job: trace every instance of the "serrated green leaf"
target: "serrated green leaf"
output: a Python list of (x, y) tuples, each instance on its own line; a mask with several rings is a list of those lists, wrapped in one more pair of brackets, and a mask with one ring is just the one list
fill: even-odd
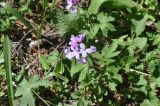
[(39, 60), (40, 64), (41, 64), (43, 69), (48, 70), (49, 69), (49, 65), (45, 56), (44, 55), (40, 55)]
[(59, 52), (57, 50), (55, 51), (47, 57), (47, 62), (50, 63), (54, 63), (58, 60), (59, 56)]
[(20, 105), (23, 106), (35, 106), (35, 98), (33, 96), (32, 90), (33, 90), (41, 86), (46, 86), (44, 87), (50, 86), (50, 82), (49, 81), (44, 79), (40, 79), (39, 77), (35, 75), (36, 76), (32, 76), (28, 78), (30, 79), (27, 81), (25, 77), (20, 84), (18, 86), (16, 91), (15, 96), (21, 96), (20, 99)]
[(57, 21), (56, 26), (58, 27), (59, 31), (59, 32), (62, 36), (68, 33), (72, 33), (70, 32), (75, 33), (73, 32), (78, 31), (79, 27), (83, 24), (81, 22), (80, 24), (79, 18), (80, 20), (80, 15), (78, 14), (65, 14), (61, 12), (60, 12), (56, 14)]

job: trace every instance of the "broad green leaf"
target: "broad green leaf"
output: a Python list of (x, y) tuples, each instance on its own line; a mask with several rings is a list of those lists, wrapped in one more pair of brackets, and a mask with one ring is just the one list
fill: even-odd
[(88, 9), (88, 12), (91, 14), (96, 14), (98, 11), (101, 5), (106, 1), (108, 0), (92, 0), (91, 3), (91, 4)]
[(160, 35), (159, 34), (155, 36), (153, 41), (153, 45), (156, 45), (160, 43)]
[(59, 53), (56, 49), (54, 52), (47, 57), (47, 62), (52, 64), (53, 63), (57, 62), (57, 61), (59, 58)]
[(133, 25), (133, 30), (136, 34), (137, 36), (142, 34), (142, 33), (145, 29), (146, 23), (149, 17), (149, 16), (147, 13), (143, 18), (142, 20), (137, 20), (133, 19), (131, 20)]
[(83, 69), (82, 70), (80, 73), (78, 82), (79, 81), (80, 82), (85, 79), (88, 71), (88, 67), (86, 67)]
[(130, 0), (92, 0), (91, 2), (91, 6), (90, 4), (88, 11), (90, 14), (96, 14), (99, 10), (102, 5), (103, 3), (104, 5), (104, 6), (113, 8), (117, 8), (122, 7), (129, 8), (133, 7), (137, 5), (134, 1)]
[(147, 83), (146, 79), (142, 76), (140, 76), (140, 78), (137, 84), (138, 85), (147, 85)]
[(147, 42), (147, 38), (142, 37), (138, 37), (134, 39), (132, 43), (132, 45), (139, 47), (141, 50), (146, 46)]
[(102, 56), (103, 54), (104, 58), (108, 58), (108, 59), (116, 56), (121, 52), (117, 51), (116, 53), (117, 46), (118, 48), (118, 43), (117, 42), (113, 42), (111, 46), (109, 48), (108, 46), (104, 47), (103, 51), (102, 49)]
[(154, 106), (149, 100), (146, 99), (143, 101), (144, 102), (139, 105), (141, 106)]
[(132, 0), (106, 0), (105, 5), (107, 6), (105, 7), (117, 8), (121, 8), (122, 7), (127, 8), (131, 8), (137, 5), (137, 3)]
[(39, 59), (40, 63), (41, 64), (43, 69), (48, 70), (49, 69), (49, 65), (45, 56), (44, 55), (40, 55)]
[(39, 77), (35, 75), (36, 76), (32, 76), (28, 78), (30, 79), (27, 81), (25, 77), (20, 84), (18, 86), (16, 91), (15, 96), (21, 96), (20, 99), (20, 106), (35, 106), (35, 97), (34, 99), (33, 94), (32, 90), (33, 90), (40, 87), (41, 86), (46, 86), (44, 87), (50, 86), (50, 82), (49, 81), (44, 79), (40, 79)]

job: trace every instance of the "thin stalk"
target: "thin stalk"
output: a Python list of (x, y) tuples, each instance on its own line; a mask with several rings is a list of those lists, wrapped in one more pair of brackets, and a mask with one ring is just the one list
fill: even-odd
[[(42, 16), (42, 20), (38, 29), (37, 34), (38, 39), (40, 38), (40, 36), (42, 32), (42, 28), (44, 24), (45, 20), (46, 12), (46, 7), (45, 9)], [(38, 57), (40, 58), (40, 41), (38, 40)]]
[(5, 66), (6, 78), (7, 82), (8, 92), (9, 102), (10, 106), (14, 106), (14, 101), (13, 90), (12, 79), (11, 64), (11, 45), (10, 40), (8, 36), (9, 35), (4, 35), (4, 41), (3, 45), (4, 55), (4, 60)]
[(55, 104), (50, 103), (50, 102), (45, 100), (40, 96), (33, 90), (32, 92), (43, 102), (46, 106), (51, 106), (46, 102), (48, 102), (53, 105)]
[(142, 75), (147, 76), (152, 76), (150, 74), (144, 73), (140, 71), (134, 69), (130, 69), (131, 72), (135, 72)]

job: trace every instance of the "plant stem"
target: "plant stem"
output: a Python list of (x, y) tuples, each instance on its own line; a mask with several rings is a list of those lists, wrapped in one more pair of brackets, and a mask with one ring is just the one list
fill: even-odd
[(47, 100), (45, 100), (40, 96), (33, 90), (31, 91), (42, 101), (45, 105), (50, 106), (46, 101)]
[(138, 71), (134, 69), (130, 69), (131, 72), (135, 72), (142, 75), (147, 76), (152, 76), (146, 73), (144, 73), (140, 71)]

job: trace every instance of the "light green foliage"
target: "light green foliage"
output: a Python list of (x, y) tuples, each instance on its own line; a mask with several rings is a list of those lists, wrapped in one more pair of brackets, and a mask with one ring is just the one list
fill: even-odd
[(140, 49), (142, 49), (146, 46), (147, 42), (147, 38), (139, 37), (138, 37), (134, 39), (131, 45), (139, 48)]
[(123, 7), (130, 8), (136, 6), (136, 3), (132, 0), (124, 0), (126, 1), (122, 0), (124, 1), (120, 0), (97, 0), (99, 1), (95, 0), (92, 0), (91, 4), (88, 10), (88, 12), (92, 14), (93, 13), (97, 13), (101, 6), (103, 4), (110, 7), (115, 8)]
[(42, 67), (44, 70), (48, 70), (49, 68), (49, 63), (48, 65), (47, 60), (44, 55), (40, 55), (40, 56), (39, 60), (42, 66)]
[(93, 37), (96, 35), (99, 30), (100, 29), (103, 35), (103, 36), (107, 36), (108, 32), (108, 30), (111, 31), (115, 31), (115, 27), (109, 22), (113, 22), (114, 20), (114, 18), (110, 16), (107, 16), (107, 14), (101, 13), (100, 12), (97, 16), (98, 23), (94, 25), (93, 30), (95, 33), (94, 32)]
[(102, 51), (102, 54), (97, 53), (96, 52), (94, 56), (100, 60), (100, 63), (101, 65), (106, 64), (107, 65), (111, 63), (115, 62), (115, 60), (113, 58), (119, 55), (120, 51), (116, 51), (117, 47), (118, 47), (118, 43), (117, 42), (113, 42), (111, 46), (109, 48), (108, 45), (105, 46)]
[(143, 19), (138, 21), (134, 19), (132, 19), (133, 26), (133, 30), (136, 34), (137, 36), (142, 34), (142, 33), (145, 29), (146, 23), (149, 17), (147, 13), (143, 18)]
[(40, 79), (38, 76), (34, 75), (34, 76), (29, 77), (28, 82), (26, 78), (24, 78), (20, 84), (18, 86), (16, 91), (15, 96), (21, 96), (20, 99), (20, 105), (23, 106), (35, 106), (35, 99), (33, 95), (33, 92), (32, 91), (37, 89), (42, 86), (46, 86), (44, 87), (50, 86), (50, 82), (47, 80)]

